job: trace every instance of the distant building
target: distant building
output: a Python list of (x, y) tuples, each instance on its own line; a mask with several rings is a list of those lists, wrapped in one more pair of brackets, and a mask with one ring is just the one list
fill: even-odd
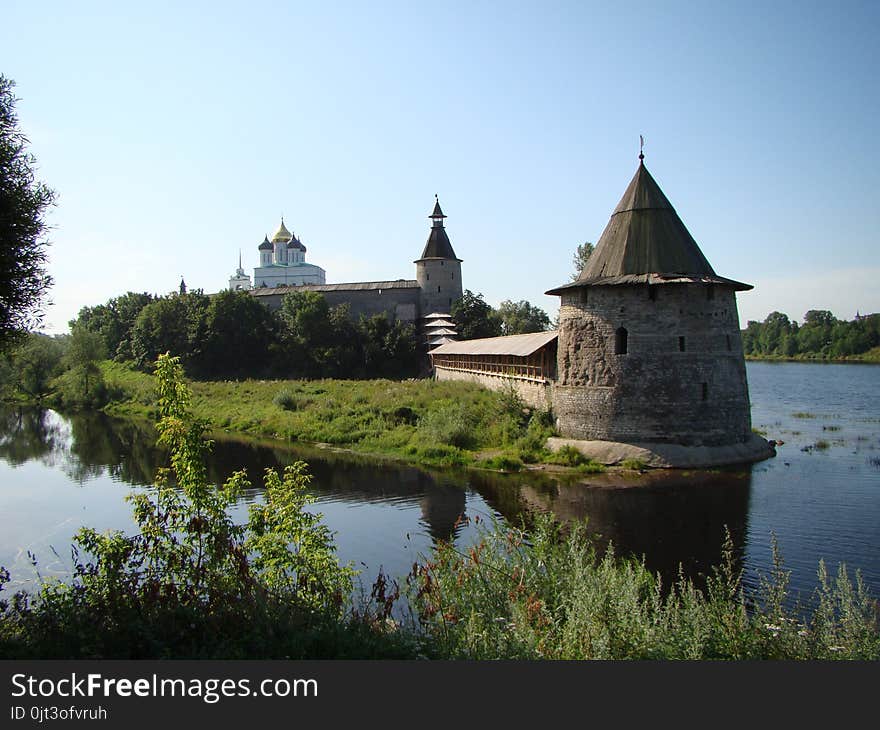
[(306, 248), (298, 238), (287, 229), (282, 218), (280, 224), (270, 241), (267, 236), (258, 247), (260, 258), (260, 265), (254, 269), (254, 287), (301, 286), (307, 284), (316, 284), (321, 285), (325, 283), (325, 271), (321, 267), (305, 262)]
[[(420, 341), (442, 328), (430, 328), (428, 315), (449, 314), (455, 301), (462, 296), (461, 259), (457, 258), (444, 225), (445, 216), (435, 195), (435, 205), (429, 217), (432, 222), (428, 239), (416, 264), (416, 278), (379, 281), (326, 284), (324, 269), (305, 263), (305, 247), (282, 223), (270, 243), (267, 237), (260, 246), (261, 266), (254, 270), (254, 287), (249, 292), (273, 311), (279, 309), (284, 296), (294, 291), (314, 291), (322, 294), (331, 306), (347, 304), (353, 318), (383, 314), (391, 320), (414, 324), (418, 328)], [(451, 322), (449, 326), (441, 336), (450, 338)]]
[(238, 290), (249, 290), (251, 287), (251, 278), (245, 272), (242, 267), (241, 258), (241, 252), (239, 255), (239, 263), (235, 273), (229, 280), (229, 290), (235, 291)]

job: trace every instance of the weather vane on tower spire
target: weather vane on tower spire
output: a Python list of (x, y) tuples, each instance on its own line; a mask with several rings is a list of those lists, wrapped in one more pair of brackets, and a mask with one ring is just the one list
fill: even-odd
[(644, 159), (643, 149), (644, 145), (644, 139), (642, 135), (640, 135), (640, 152), (639, 157), (640, 161), (643, 161)]

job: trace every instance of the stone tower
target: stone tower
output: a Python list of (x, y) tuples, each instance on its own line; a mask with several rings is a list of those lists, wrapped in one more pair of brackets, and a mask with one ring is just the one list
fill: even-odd
[(716, 274), (640, 157), (640, 165), (605, 228), (590, 259), (577, 280), (546, 292), (561, 296), (554, 409), (559, 432), (568, 438), (633, 443), (641, 442), (690, 446), (751, 448), (752, 441), (749, 398), (735, 294), (753, 287)]
[(439, 200), (435, 194), (435, 206), (429, 218), (433, 221), (430, 233), (420, 259), (416, 260), (416, 279), (421, 289), (421, 309), (423, 317), (434, 312), (449, 313), (454, 302), (462, 296), (461, 269), (461, 260), (456, 257), (443, 223), (445, 217), (439, 204)]

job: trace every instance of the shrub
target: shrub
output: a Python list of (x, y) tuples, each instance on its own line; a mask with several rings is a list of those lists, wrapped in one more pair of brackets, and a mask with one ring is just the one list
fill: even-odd
[[(134, 535), (83, 528), (76, 537), (74, 578), (70, 584), (46, 582), (36, 597), (19, 594), (10, 606), (0, 606), (0, 654), (67, 657), (270, 656), (321, 652), (314, 644), (324, 632), (343, 633), (348, 620), (343, 613), (352, 588), (353, 567), (338, 565), (331, 534), (320, 518), (304, 509), (313, 501), (306, 491), (310, 478), (302, 461), (287, 467), (282, 475), (270, 469), (265, 473), (265, 504), (252, 506), (247, 525), (235, 525), (228, 509), (249, 483), (243, 470), (232, 475), (220, 489), (209, 483), (203, 455), (211, 445), (204, 437), (205, 425), (188, 413), (189, 396), (178, 359), (162, 355), (157, 366), (160, 418), (158, 424), (159, 442), (170, 449), (170, 468), (158, 471), (154, 492), (136, 492), (129, 496), (137, 529)], [(88, 562), (80, 559), (80, 551), (90, 556)], [(0, 585), (9, 578), (3, 572)]]
[(426, 560), (416, 564), (407, 579), (406, 594), (418, 612), (421, 630), (438, 656), (463, 659), (860, 659), (880, 659), (877, 607), (857, 575), (854, 584), (842, 566), (832, 581), (820, 562), (816, 607), (810, 615), (802, 615), (801, 608), (789, 609), (788, 575), (774, 546), (774, 568), (755, 595), (745, 595), (729, 533), (725, 539), (721, 563), (701, 590), (683, 576), (667, 591), (641, 562), (620, 560), (611, 549), (599, 555), (583, 524), (572, 525), (566, 532), (548, 516), (542, 516), (528, 535), (519, 529), (477, 524), (477, 543), (463, 551), (449, 543), (439, 543)]
[(474, 413), (463, 403), (457, 402), (448, 402), (430, 411), (419, 420), (418, 431), (420, 438), (427, 443), (444, 444), (461, 448), (466, 448), (472, 445), (474, 441), (474, 430), (478, 420)]

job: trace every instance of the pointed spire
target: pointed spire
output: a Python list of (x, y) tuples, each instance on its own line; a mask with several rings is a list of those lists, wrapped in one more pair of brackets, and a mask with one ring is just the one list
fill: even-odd
[(442, 219), (448, 217), (444, 215), (439, 203), (439, 197), (435, 192), (435, 205), (432, 212), (428, 217), (435, 220), (435, 226), (438, 220), (442, 226)]
[(443, 213), (439, 203), (439, 198), (435, 193), (435, 205), (432, 213), (429, 217), (433, 221), (429, 237), (422, 254), (421, 259), (432, 258), (457, 259), (445, 229), (443, 221), (447, 216)]

